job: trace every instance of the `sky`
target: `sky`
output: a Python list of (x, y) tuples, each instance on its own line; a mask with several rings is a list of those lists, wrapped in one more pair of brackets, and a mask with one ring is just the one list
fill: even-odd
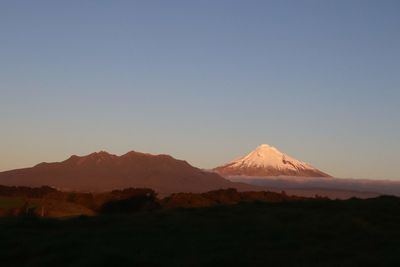
[(157, 154), (164, 153), (187, 161), (198, 168), (212, 168), (243, 155), (263, 143), (269, 144), (336, 177), (378, 179), (400, 179), (400, 15), (400, 1), (379, 0), (273, 1), (198, 0), (188, 1), (36, 1), (2, 0), (0, 4), (0, 171), (32, 166), (40, 162), (61, 161), (73, 154), (82, 155), (101, 150), (120, 155), (132, 150)]

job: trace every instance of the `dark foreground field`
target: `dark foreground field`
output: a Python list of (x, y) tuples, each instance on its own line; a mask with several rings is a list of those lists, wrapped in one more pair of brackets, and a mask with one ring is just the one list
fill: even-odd
[(333, 201), (326, 200), (273, 203), (245, 203), (235, 205), (193, 209), (163, 210), (126, 215), (108, 215), (67, 219), (23, 218), (0, 218), (0, 252), (1, 266), (175, 266), (206, 266), (210, 265), (233, 266), (281, 266), (285, 265), (306, 266), (400, 266), (400, 202), (398, 198), (382, 197), (377, 199), (363, 200)]

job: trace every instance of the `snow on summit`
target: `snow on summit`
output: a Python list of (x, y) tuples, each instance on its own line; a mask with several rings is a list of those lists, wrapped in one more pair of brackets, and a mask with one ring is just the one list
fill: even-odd
[(237, 167), (243, 166), (250, 167), (271, 167), (279, 169), (291, 169), (296, 170), (296, 168), (311, 169), (315, 169), (306, 163), (299, 161), (284, 154), (274, 147), (266, 144), (262, 144), (253, 151), (247, 155), (237, 160), (231, 162), (232, 166)]
[(223, 175), (237, 175), (260, 176), (279, 176), (281, 175), (290, 176), (326, 177), (330, 176), (306, 163), (293, 158), (281, 152), (276, 148), (267, 144), (262, 144), (245, 156), (214, 169), (217, 172)]

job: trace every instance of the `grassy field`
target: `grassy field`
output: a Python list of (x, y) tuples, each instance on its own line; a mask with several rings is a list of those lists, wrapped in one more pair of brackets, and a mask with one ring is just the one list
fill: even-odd
[(24, 202), (23, 198), (10, 197), (4, 196), (0, 196), (0, 209), (10, 209), (19, 207), (23, 205), (24, 203)]
[(0, 215), (4, 216), (7, 215), (13, 214), (12, 210), (19, 209), (37, 209), (39, 216), (41, 213), (45, 216), (57, 218), (60, 217), (71, 217), (80, 215), (84, 215), (91, 216), (95, 214), (93, 211), (83, 206), (68, 202), (64, 201), (60, 201), (51, 199), (41, 199), (18, 197), (14, 197), (0, 196)]
[(251, 203), (195, 209), (167, 210), (126, 215), (101, 216), (66, 219), (0, 218), (0, 250), (1, 266), (171, 266), (204, 266), (208, 265), (255, 266), (372, 266), (400, 266), (400, 200), (396, 198), (384, 197), (379, 199), (363, 200), (299, 202), (283, 203)]

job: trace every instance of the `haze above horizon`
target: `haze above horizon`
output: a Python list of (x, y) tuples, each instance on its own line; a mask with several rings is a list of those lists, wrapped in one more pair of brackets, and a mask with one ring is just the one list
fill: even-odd
[(61, 161), (74, 154), (82, 155), (101, 150), (120, 155), (131, 150), (156, 154), (168, 154), (202, 168), (212, 168), (246, 154), (262, 143), (267, 143), (292, 156), (336, 177), (380, 179), (400, 179), (398, 170), (400, 143), (400, 1), (108, 1), (6, 1), (0, 1), (0, 171), (31, 166), (41, 162)]

